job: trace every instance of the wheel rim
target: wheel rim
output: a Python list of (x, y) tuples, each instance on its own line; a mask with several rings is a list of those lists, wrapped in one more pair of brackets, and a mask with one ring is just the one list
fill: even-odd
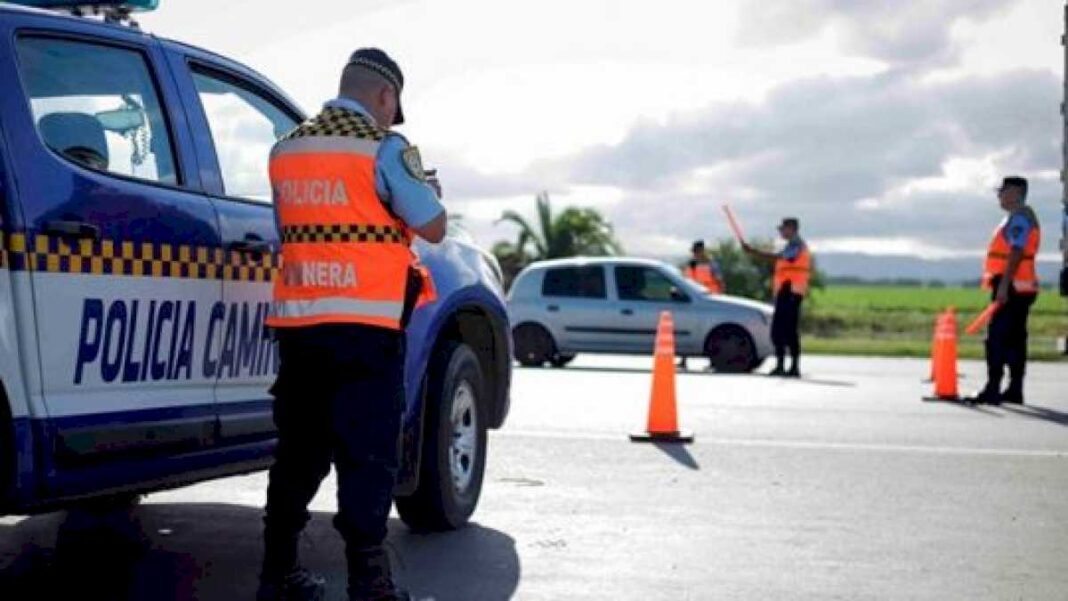
[(455, 490), (463, 495), (470, 486), (474, 476), (478, 447), (478, 429), (475, 393), (470, 383), (464, 380), (456, 388), (452, 405), (451, 422), (452, 431), (449, 452), (450, 472)]

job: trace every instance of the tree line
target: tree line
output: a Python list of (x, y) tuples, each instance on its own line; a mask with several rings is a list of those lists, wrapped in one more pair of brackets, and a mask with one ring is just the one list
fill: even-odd
[[(502, 240), (493, 245), (492, 252), (502, 267), (506, 290), (523, 268), (536, 261), (579, 256), (611, 256), (624, 254), (623, 245), (617, 240), (611, 223), (597, 209), (569, 207), (555, 214), (548, 192), (541, 192), (536, 197), (536, 215), (533, 221), (512, 210), (504, 211), (496, 223), (510, 223), (518, 228), (517, 238), (513, 241)], [(710, 242), (707, 246), (711, 256), (719, 262), (727, 292), (732, 295), (767, 300), (771, 299), (771, 284), (773, 265), (769, 262), (752, 260), (733, 239)], [(825, 279), (817, 268), (813, 273), (813, 287), (822, 288)], [(771, 239), (752, 241), (754, 246), (769, 249), (775, 245)], [(685, 266), (688, 259), (683, 248), (674, 262), (679, 268)]]

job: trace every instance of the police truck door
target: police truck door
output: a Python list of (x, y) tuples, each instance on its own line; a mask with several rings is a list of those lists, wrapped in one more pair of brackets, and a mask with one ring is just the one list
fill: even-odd
[[(184, 151), (190, 140), (180, 108), (174, 102), (173, 81), (159, 70), (159, 48), (151, 38), (134, 31), (114, 31), (105, 42), (85, 35), (69, 37), (36, 28), (12, 41), (22, 82), (22, 90), (4, 90), (23, 97), (15, 116), (20, 126), (11, 128), (25, 224), (13, 243), (16, 260), (31, 272), (44, 396), (60, 459), (82, 467), (101, 455), (126, 454), (142, 459), (156, 451), (171, 453), (177, 448), (194, 449), (214, 443), (215, 413), (211, 384), (215, 374), (205, 371), (205, 351), (213, 346), (207, 314), (222, 295), (215, 259), (220, 243), (216, 214), (209, 200), (190, 190), (200, 186), (193, 160)], [(99, 477), (121, 483), (123, 473), (114, 470)], [(99, 489), (112, 481), (91, 483)], [(71, 495), (79, 490), (69, 483)]]
[(223, 303), (210, 315), (210, 325), (222, 331), (222, 342), (217, 352), (205, 358), (217, 366), (216, 399), (219, 405), (222, 442), (238, 442), (274, 436), (271, 398), (268, 391), (278, 371), (277, 349), (264, 325), (270, 306), (272, 274), (278, 266), (280, 244), (274, 217), (268, 167), (270, 149), (279, 137), (296, 127), (300, 119), (295, 112), (262, 85), (239, 72), (240, 66), (221, 64), (211, 57), (194, 55), (171, 61), (173, 67), (183, 69), (179, 81), (190, 81), (186, 97), (192, 124), (212, 133), (198, 142), (198, 155), (202, 164), (211, 167), (212, 173), (204, 179), (220, 215), (220, 227), (226, 254), (223, 276)]

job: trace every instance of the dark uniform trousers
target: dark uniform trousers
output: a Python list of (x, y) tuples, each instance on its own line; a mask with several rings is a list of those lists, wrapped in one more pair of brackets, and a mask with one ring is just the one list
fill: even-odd
[[(1014, 386), (1022, 386), (1026, 366), (1028, 337), (1027, 322), (1030, 310), (1036, 299), (1037, 294), (1020, 294), (1010, 285), (1008, 302), (995, 313), (989, 325), (985, 345), (988, 376), (988, 386), (992, 389), (999, 387), (1003, 377), (1005, 366), (1009, 368), (1010, 384)], [(993, 298), (996, 294), (1001, 278), (996, 276), (991, 283), (994, 291)]]
[(781, 287), (775, 298), (775, 307), (771, 327), (771, 336), (779, 365), (781, 365), (788, 349), (795, 363), (800, 353), (799, 329), (800, 309), (804, 296), (792, 292), (791, 284), (788, 282)]
[(332, 324), (307, 327), (276, 329), (281, 360), (279, 377), (271, 391), (275, 398), (274, 417), (278, 432), (278, 444), (269, 480), (265, 520), (264, 572), (285, 572), (296, 564), (298, 536), (310, 517), (307, 507), (333, 463), (337, 472), (338, 510), (333, 523), (345, 541), (351, 568), (354, 556), (378, 549), (386, 535), (393, 488), (399, 462), (399, 436), (404, 403), (405, 333), (362, 325)]

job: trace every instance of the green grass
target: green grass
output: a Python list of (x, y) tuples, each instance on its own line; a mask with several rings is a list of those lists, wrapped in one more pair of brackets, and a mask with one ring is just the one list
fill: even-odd
[[(952, 287), (947, 288), (892, 286), (829, 286), (824, 290), (816, 290), (804, 305), (802, 326), (803, 342), (806, 352), (816, 353), (925, 357), (929, 355), (933, 323), (936, 314), (949, 306), (956, 307), (962, 332), (959, 348), (961, 358), (979, 358), (983, 357), (982, 336), (963, 335), (963, 327), (989, 303), (989, 295), (980, 289)], [(1030, 356), (1037, 360), (1064, 360), (1068, 358), (1056, 351), (1056, 340), (1068, 334), (1068, 301), (1045, 289), (1032, 309), (1029, 325), (1030, 335)]]

